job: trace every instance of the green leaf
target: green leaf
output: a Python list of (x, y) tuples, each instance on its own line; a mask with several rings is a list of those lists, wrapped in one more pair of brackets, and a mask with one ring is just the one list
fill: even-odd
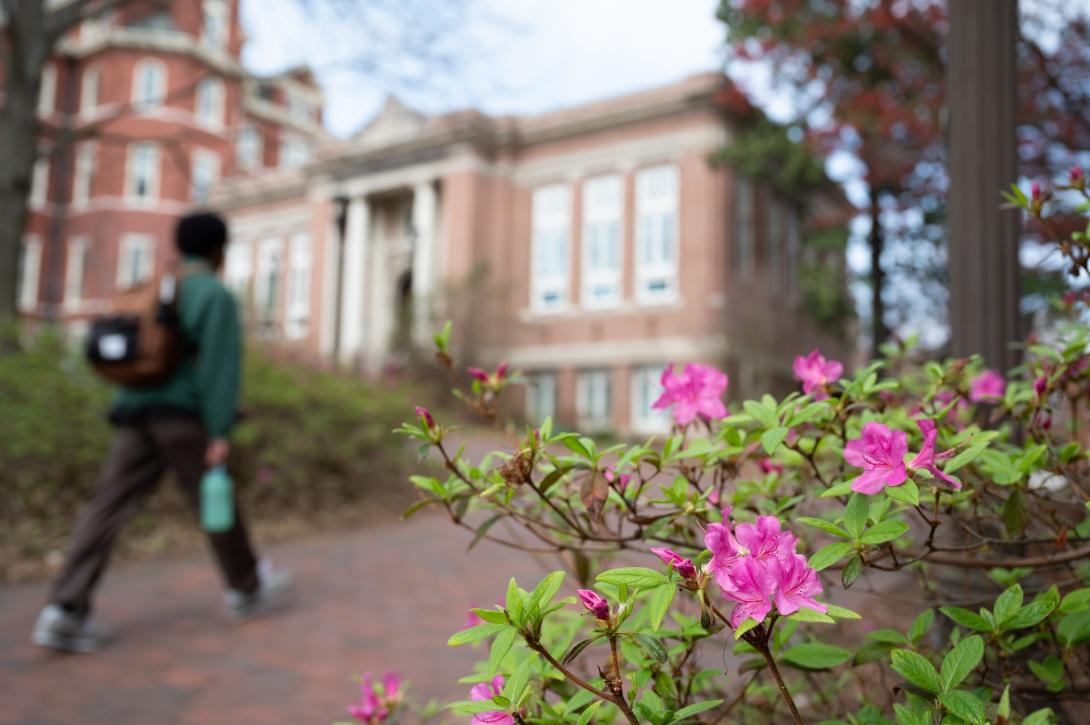
[(978, 635), (972, 635), (963, 639), (944, 657), (941, 667), (941, 677), (944, 690), (948, 691), (957, 687), (982, 660), (984, 653), (984, 640)]
[(940, 701), (945, 709), (950, 713), (973, 725), (981, 725), (986, 723), (986, 715), (983, 703), (972, 693), (965, 691), (951, 691), (940, 694)]
[(566, 446), (571, 451), (577, 455), (588, 459), (592, 458), (591, 451), (585, 445), (579, 435), (572, 433), (568, 433), (558, 437), (558, 440)]
[(910, 640), (903, 634), (895, 629), (887, 628), (881, 628), (869, 632), (864, 636), (867, 640), (898, 645), (903, 645), (908, 644)]
[(885, 493), (888, 498), (911, 506), (915, 506), (919, 505), (919, 488), (915, 482), (910, 478), (899, 486), (885, 488)]
[(1030, 714), (1023, 720), (1021, 725), (1048, 725), (1054, 721), (1055, 716), (1050, 708), (1042, 708)]
[(515, 643), (518, 633), (514, 628), (507, 628), (496, 637), (492, 644), (488, 661), (487, 676), (490, 678), (494, 676), (501, 665), (504, 659)]
[(859, 576), (861, 569), (861, 558), (857, 555), (850, 558), (842, 571), (842, 584), (845, 589), (849, 588)]
[(503, 514), (496, 514), (483, 522), (477, 529), (473, 538), (467, 548), (467, 551), (472, 550), (483, 538), (491, 527), (496, 523), (503, 518)]
[(989, 632), (993, 631), (993, 627), (981, 616), (969, 610), (963, 608), (952, 606), (939, 607), (940, 612), (958, 624), (969, 629), (984, 632)]
[(674, 715), (671, 723), (679, 723), (687, 718), (705, 711), (716, 708), (724, 702), (721, 698), (714, 700), (710, 700), (692, 704), (678, 710)]
[(812, 623), (819, 623), (834, 624), (835, 620), (830, 616), (807, 607), (803, 607), (788, 617), (792, 621)]
[(531, 666), (533, 662), (533, 657), (526, 657), (512, 675), (507, 679), (503, 688), (503, 695), (508, 699), (510, 703), (518, 703), (527, 687), (529, 680)]
[(574, 661), (586, 648), (600, 637), (594, 637), (582, 640), (571, 646), (571, 647), (561, 660), (562, 664), (567, 665)]
[(1010, 686), (1008, 683), (1004, 689), (999, 702), (996, 713), (998, 717), (1009, 718), (1011, 714), (1010, 697)]
[(734, 631), (734, 637), (737, 641), (745, 634), (760, 624), (761, 623), (750, 618), (748, 618), (738, 625), (738, 626)]
[(827, 607), (827, 614), (832, 617), (840, 619), (862, 620), (862, 616), (858, 613), (850, 609), (838, 605), (828, 604)]
[(908, 629), (908, 638), (913, 644), (917, 644), (933, 625), (935, 615), (933, 609), (927, 609), (917, 616)]
[(909, 530), (909, 525), (902, 520), (898, 519), (891, 519), (879, 523), (866, 530), (859, 539), (862, 544), (874, 545), (883, 543), (897, 539)]
[(1030, 513), (1027, 498), (1020, 488), (1013, 488), (1002, 508), (1001, 515), (1005, 530), (1009, 537), (1020, 537), (1030, 520)]
[(866, 524), (869, 507), (869, 497), (863, 495), (855, 492), (851, 497), (844, 511), (844, 528), (852, 538), (858, 538), (862, 533)]
[(1044, 620), (1056, 608), (1056, 602), (1050, 599), (1042, 598), (1023, 607), (1000, 627), (1004, 630), (1020, 629), (1033, 626)]
[(825, 546), (816, 552), (810, 557), (809, 562), (810, 566), (818, 571), (824, 570), (848, 554), (854, 551), (854, 546), (846, 542), (836, 542)]
[(491, 699), (476, 701), (462, 701), (450, 703), (447, 708), (463, 714), (473, 714), (494, 711), (498, 708)]
[(943, 691), (943, 686), (938, 673), (933, 666), (927, 659), (915, 652), (904, 649), (895, 649), (891, 653), (892, 668), (912, 684), (934, 694), (938, 694)]
[(819, 643), (802, 643), (794, 646), (783, 652), (778, 659), (782, 661), (804, 669), (819, 670), (832, 668), (851, 659), (852, 653), (848, 650), (830, 645)]
[(776, 427), (768, 430), (761, 436), (761, 442), (764, 449), (768, 454), (772, 454), (780, 445), (790, 430), (785, 427)]
[(844, 496), (852, 493), (851, 484), (852, 486), (852, 481), (847, 481), (835, 484), (820, 494), (820, 498), (827, 498)]
[(511, 629), (509, 625), (505, 624), (498, 624), (486, 623), (462, 630), (456, 633), (449, 638), (447, 644), (452, 647), (468, 644), (496, 635), (505, 630)]
[(849, 534), (840, 527), (833, 523), (820, 518), (810, 517), (798, 517), (795, 521), (818, 529), (837, 537), (846, 539), (851, 538)]
[(620, 586), (623, 584), (643, 590), (652, 589), (669, 582), (668, 578), (660, 572), (652, 569), (641, 567), (623, 567), (603, 572), (596, 577), (596, 581)]
[(565, 577), (565, 572), (560, 570), (552, 572), (542, 579), (542, 580), (533, 591), (530, 596), (526, 607), (527, 611), (533, 610), (535, 605), (541, 609), (545, 609), (551, 602), (560, 588)]
[(974, 461), (988, 446), (990, 441), (983, 441), (967, 448), (956, 455), (948, 462), (944, 470), (945, 473), (950, 474)]
[(928, 713), (919, 713), (900, 703), (894, 703), (894, 709), (897, 725), (932, 725), (932, 716)]
[(1008, 588), (1000, 594), (995, 603), (993, 610), (993, 614), (996, 620), (1000, 625), (1004, 624), (1007, 620), (1017, 614), (1022, 605), (1024, 595), (1021, 586), (1016, 583)]
[(632, 636), (652, 658), (662, 665), (668, 661), (668, 652), (660, 640), (653, 636), (643, 633), (637, 633)]
[(766, 428), (774, 428), (779, 426), (779, 422), (774, 408), (769, 408), (756, 401), (748, 400), (743, 403), (743, 411)]
[(673, 582), (668, 582), (653, 589), (651, 593), (649, 606), (650, 624), (652, 630), (658, 630), (664, 618), (666, 613), (676, 594), (677, 588)]
[(1061, 642), (1068, 646), (1080, 644), (1090, 639), (1090, 611), (1083, 611), (1067, 615), (1060, 621), (1057, 627), (1057, 635)]

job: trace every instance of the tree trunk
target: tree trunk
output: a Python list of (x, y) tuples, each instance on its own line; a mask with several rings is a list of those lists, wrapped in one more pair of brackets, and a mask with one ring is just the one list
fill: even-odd
[(39, 126), (37, 112), (42, 70), (50, 50), (44, 25), (44, 2), (30, 0), (18, 4), (17, 16), (9, 17), (4, 104), (0, 114), (0, 327), (6, 327), (17, 321), (18, 284), (22, 242), (26, 220), (28, 198), (36, 155)]
[(872, 188), (869, 199), (871, 227), (868, 238), (871, 255), (871, 274), (872, 296), (871, 310), (872, 316), (872, 334), (871, 357), (876, 359), (880, 354), (880, 347), (886, 340), (888, 333), (884, 319), (885, 309), (883, 294), (885, 276), (881, 264), (881, 258), (884, 247), (884, 237), (880, 219), (880, 190)]
[(949, 215), (951, 352), (960, 357), (980, 352), (987, 364), (1005, 370), (1017, 364), (1019, 356), (1010, 344), (1021, 339), (1019, 267), (1019, 213), (1000, 210), (1000, 192), (1017, 180), (1017, 144), (1015, 118), (1017, 93), (1015, 67), (1018, 26), (1018, 0), (949, 0), (949, 61), (947, 73), (947, 100), (950, 118), (949, 145), (950, 172)]

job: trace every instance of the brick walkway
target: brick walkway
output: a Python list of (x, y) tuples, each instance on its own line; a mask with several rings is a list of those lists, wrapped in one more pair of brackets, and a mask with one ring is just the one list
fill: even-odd
[(468, 688), (455, 681), (471, 671), (476, 651), (446, 648), (445, 639), (463, 625), (467, 606), (499, 599), (510, 573), (529, 583), (541, 574), (541, 566), (507, 549), (485, 543), (465, 554), (470, 535), (426, 512), (406, 522), (384, 524), (365, 531), (305, 539), (273, 548), (266, 554), (296, 573), (295, 597), (282, 611), (242, 625), (231, 625), (222, 614), (218, 576), (207, 558), (121, 565), (108, 572), (97, 603), (98, 613), (117, 633), (117, 641), (100, 653), (83, 656), (56, 655), (28, 645), (28, 634), (45, 592), (42, 584), (0, 590), (0, 723), (7, 725), (98, 723), (152, 725), (185, 724), (327, 724), (339, 718), (358, 690), (351, 678), (360, 672), (395, 669), (411, 680), (415, 698), (461, 699)]

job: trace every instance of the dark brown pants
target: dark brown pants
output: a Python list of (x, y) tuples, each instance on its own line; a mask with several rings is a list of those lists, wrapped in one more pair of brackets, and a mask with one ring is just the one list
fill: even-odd
[[(54, 586), (51, 600), (78, 614), (87, 614), (90, 610), (93, 591), (106, 565), (117, 535), (124, 523), (139, 503), (151, 492), (166, 471), (173, 472), (194, 510), (199, 512), (200, 482), (205, 471), (204, 458), (208, 439), (202, 424), (193, 417), (157, 418), (119, 426), (93, 496), (79, 516), (64, 567)], [(226, 532), (208, 534), (211, 546), (227, 586), (245, 592), (255, 591), (258, 585), (256, 560), (237, 503), (234, 527)]]

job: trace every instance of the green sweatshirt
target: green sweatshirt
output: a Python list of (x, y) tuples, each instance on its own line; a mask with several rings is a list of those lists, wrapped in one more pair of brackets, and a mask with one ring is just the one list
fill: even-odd
[(187, 259), (186, 264), (197, 268), (184, 278), (180, 287), (179, 312), (181, 330), (188, 347), (196, 351), (188, 353), (170, 379), (156, 386), (135, 388), (121, 387), (115, 401), (115, 409), (123, 415), (146, 409), (178, 409), (199, 413), (211, 438), (227, 437), (236, 419), (241, 383), (242, 340), (238, 308), (233, 294), (220, 282), (212, 268), (204, 260)]

